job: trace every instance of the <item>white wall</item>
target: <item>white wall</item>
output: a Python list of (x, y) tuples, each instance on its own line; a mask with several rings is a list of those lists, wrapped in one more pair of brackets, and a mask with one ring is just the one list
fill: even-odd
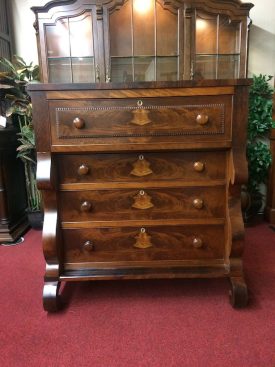
[[(275, 75), (275, 0), (252, 0), (255, 6), (251, 11), (251, 18), (253, 22), (250, 35), (249, 62), (249, 75), (263, 73), (261, 74)], [(14, 18), (15, 38), (15, 50), (17, 54), (21, 56), (27, 61), (31, 61), (38, 62), (35, 33), (34, 29), (33, 29), (34, 15), (30, 9), (33, 6), (38, 6), (46, 4), (49, 0), (11, 0)]]
[(50, 1), (46, 0), (11, 0), (11, 5), (13, 16), (14, 37), (15, 49), (15, 53), (20, 56), (28, 62), (33, 61), (34, 63), (38, 63), (38, 59), (36, 41), (35, 31), (33, 25), (35, 18), (34, 13), (29, 9), (33, 6), (39, 6), (44, 5)]
[(252, 8), (250, 15), (252, 20), (252, 24), (250, 32), (249, 62), (248, 71), (249, 69), (249, 75), (262, 73), (263, 74), (271, 75), (275, 76), (275, 0), (253, 0), (254, 8)]

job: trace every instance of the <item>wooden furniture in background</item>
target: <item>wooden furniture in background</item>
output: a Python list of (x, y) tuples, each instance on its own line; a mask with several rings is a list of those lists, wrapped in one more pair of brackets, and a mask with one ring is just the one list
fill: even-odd
[[(14, 242), (27, 230), (28, 224), (25, 211), (27, 204), (25, 189), (24, 169), (20, 160), (16, 158), (17, 153), (16, 149), (18, 145), (17, 140), (17, 131), (12, 125), (8, 124), (6, 128), (0, 126), (0, 243), (5, 242)], [(12, 37), (10, 17), (10, 2), (3, 0), (0, 3), (0, 56), (9, 59), (12, 57)], [(0, 116), (4, 102), (0, 94)]]
[[(243, 4), (239, 0), (179, 1), (86, 1), (50, 2), (47, 6), (34, 9), (37, 19), (36, 25), (43, 81), (56, 83), (30, 85), (38, 155), (38, 183), (43, 193), (45, 213), (43, 237), (43, 246), (46, 263), (44, 294), (44, 309), (54, 312), (58, 307), (60, 281), (107, 279), (209, 277), (228, 277), (231, 281), (231, 301), (234, 306), (244, 306), (247, 302), (247, 288), (243, 277), (242, 262), (244, 231), (240, 203), (240, 191), (247, 178), (245, 154), (249, 82), (246, 78), (248, 13), (252, 4)], [(146, 9), (137, 7), (142, 3), (152, 6)]]
[[(270, 147), (272, 154), (272, 163), (271, 168), (269, 174), (268, 188), (267, 195), (267, 200), (265, 212), (266, 219), (272, 224), (275, 224), (275, 129), (271, 129), (270, 138)], [(273, 94), (273, 120), (275, 120), (275, 94)]]
[(25, 210), (27, 205), (25, 186), (24, 171), (22, 163), (16, 156), (17, 155), (16, 148), (18, 145), (16, 131), (11, 125), (5, 128), (0, 128), (0, 243), (5, 242), (13, 242), (25, 232), (29, 225), (27, 219)]

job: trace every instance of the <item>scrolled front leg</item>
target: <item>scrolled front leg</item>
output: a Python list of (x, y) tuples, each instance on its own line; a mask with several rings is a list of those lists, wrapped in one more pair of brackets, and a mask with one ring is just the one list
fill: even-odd
[(45, 281), (44, 287), (43, 290), (43, 306), (45, 311), (51, 312), (55, 312), (59, 310), (60, 310), (62, 304), (61, 303), (61, 299), (59, 294), (59, 290), (61, 282), (59, 281)]
[(246, 284), (243, 277), (239, 276), (241, 277), (230, 277), (231, 286), (231, 290), (229, 292), (229, 296), (231, 305), (235, 308), (241, 308), (247, 306), (248, 302), (248, 292)]

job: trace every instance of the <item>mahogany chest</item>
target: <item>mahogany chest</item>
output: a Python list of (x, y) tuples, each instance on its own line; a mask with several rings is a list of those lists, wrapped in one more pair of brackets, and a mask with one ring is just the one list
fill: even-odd
[(37, 141), (38, 161), (37, 178), (43, 194), (45, 213), (43, 236), (43, 247), (46, 263), (46, 270), (44, 290), (44, 308), (49, 312), (58, 308), (60, 282), (76, 280), (155, 278), (226, 277), (231, 281), (230, 299), (233, 306), (244, 306), (247, 302), (247, 290), (242, 271), (242, 259), (244, 232), (240, 203), (241, 185), (246, 181), (247, 171), (245, 156), (248, 84), (246, 78), (222, 81), (190, 81), (163, 83), (107, 84), (35, 84), (28, 86), (33, 103), (33, 115)]

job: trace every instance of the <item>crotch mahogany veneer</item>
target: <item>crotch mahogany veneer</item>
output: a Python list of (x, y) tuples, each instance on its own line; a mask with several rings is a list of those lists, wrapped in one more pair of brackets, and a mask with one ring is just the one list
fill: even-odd
[(39, 187), (43, 192), (45, 215), (43, 234), (43, 246), (46, 263), (44, 294), (44, 308), (50, 312), (58, 308), (58, 289), (61, 281), (72, 281), (104, 279), (227, 277), (231, 282), (230, 300), (234, 306), (244, 306), (247, 302), (247, 288), (243, 278), (242, 259), (244, 232), (240, 202), (241, 185), (246, 181), (247, 171), (245, 155), (248, 79), (221, 81), (193, 81), (162, 83), (142, 83), (133, 85), (43, 84), (30, 85), (29, 90), (33, 103), (33, 115), (37, 140), (38, 162), (37, 172)]

